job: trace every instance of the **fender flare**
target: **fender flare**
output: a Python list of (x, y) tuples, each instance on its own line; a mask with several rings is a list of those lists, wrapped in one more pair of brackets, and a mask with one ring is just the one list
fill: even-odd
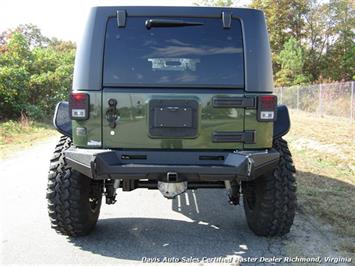
[(69, 114), (69, 103), (65, 101), (60, 101), (56, 106), (54, 115), (53, 120), (53, 124), (57, 131), (62, 134), (71, 138), (72, 136), (72, 123)]
[(289, 113), (287, 106), (283, 105), (278, 105), (276, 111), (276, 121), (274, 122), (273, 129), (273, 139), (276, 139), (281, 137), (285, 135), (289, 132), (291, 125), (291, 123)]

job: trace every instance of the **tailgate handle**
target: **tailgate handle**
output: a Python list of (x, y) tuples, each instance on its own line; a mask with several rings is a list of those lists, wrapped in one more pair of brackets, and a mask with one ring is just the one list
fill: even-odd
[(212, 141), (217, 143), (219, 142), (230, 143), (235, 142), (247, 144), (255, 144), (256, 138), (255, 131), (249, 130), (245, 131), (241, 131), (243, 132), (237, 131), (217, 131), (212, 134)]

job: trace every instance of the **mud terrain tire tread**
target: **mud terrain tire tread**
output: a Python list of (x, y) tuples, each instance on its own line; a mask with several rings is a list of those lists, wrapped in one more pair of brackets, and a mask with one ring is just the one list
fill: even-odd
[[(296, 171), (293, 163), (292, 156), (290, 152), (286, 141), (280, 138), (275, 140), (274, 141), (273, 146), (280, 154), (280, 160), (278, 165), (274, 171), (268, 174), (262, 176), (251, 182), (243, 182), (242, 184), (244, 204), (248, 225), (255, 234), (261, 236), (281, 236), (286, 234), (289, 232), (294, 220), (297, 205), (296, 192), (296, 182), (295, 175)], [(246, 198), (253, 192), (255, 196), (255, 203), (254, 208), (250, 209)]]
[(84, 175), (71, 169), (67, 164), (65, 158), (64, 151), (71, 146), (71, 139), (65, 136), (62, 136), (57, 144), (53, 155), (50, 161), (50, 167), (48, 175), (47, 195), (48, 205), (48, 211), (52, 228), (54, 228), (59, 234), (70, 236), (81, 236), (86, 235), (92, 231), (96, 224), (99, 215), (101, 203), (101, 196), (94, 210), (90, 208), (89, 198), (90, 188), (90, 179)]

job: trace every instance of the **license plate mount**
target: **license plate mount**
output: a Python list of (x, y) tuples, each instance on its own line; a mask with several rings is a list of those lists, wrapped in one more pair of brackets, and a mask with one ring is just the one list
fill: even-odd
[(158, 107), (154, 108), (154, 127), (165, 128), (191, 128), (192, 126), (192, 122), (193, 118), (192, 109), (187, 107), (169, 106), (165, 107)]
[(149, 136), (153, 138), (195, 138), (197, 135), (198, 107), (198, 103), (196, 100), (184, 99), (152, 99), (149, 103)]

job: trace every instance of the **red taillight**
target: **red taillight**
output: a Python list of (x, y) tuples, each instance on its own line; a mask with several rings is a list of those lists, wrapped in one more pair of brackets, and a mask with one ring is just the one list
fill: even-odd
[(276, 115), (277, 97), (274, 95), (264, 95), (258, 97), (258, 120), (261, 121), (273, 121), (276, 119)]
[(73, 99), (73, 100), (77, 102), (81, 102), (85, 100), (87, 98), (87, 94), (83, 93), (73, 93), (71, 94)]
[(87, 120), (89, 117), (89, 95), (85, 93), (77, 92), (72, 92), (70, 96), (69, 102), (71, 119), (76, 120)]
[(274, 109), (276, 105), (277, 101), (277, 100), (276, 96), (270, 95), (266, 95), (268, 96), (263, 96), (259, 97), (261, 98), (260, 102), (261, 104), (261, 108), (264, 109)]

